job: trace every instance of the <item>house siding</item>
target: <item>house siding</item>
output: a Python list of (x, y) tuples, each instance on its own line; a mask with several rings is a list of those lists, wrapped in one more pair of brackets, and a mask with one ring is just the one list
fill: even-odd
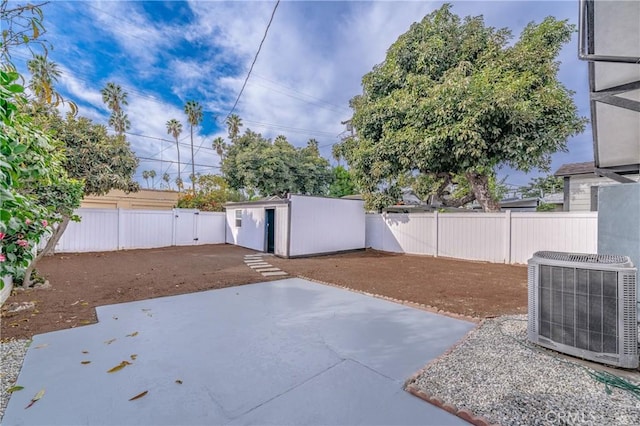
[[(592, 174), (586, 175), (575, 175), (570, 177), (569, 190), (569, 211), (592, 211), (592, 202), (591, 187), (596, 186), (603, 186), (616, 185), (621, 184), (608, 178), (596, 176)], [(627, 175), (628, 178), (638, 181), (638, 175), (629, 176)]]

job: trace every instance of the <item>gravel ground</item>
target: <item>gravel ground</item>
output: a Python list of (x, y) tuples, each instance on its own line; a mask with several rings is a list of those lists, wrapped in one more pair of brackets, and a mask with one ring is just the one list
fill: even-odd
[(0, 415), (0, 423), (9, 400), (10, 395), (7, 390), (18, 383), (16, 383), (30, 340), (25, 339), (19, 340), (16, 339), (5, 342), (0, 342)]
[[(584, 366), (555, 355), (548, 351), (537, 349), (527, 343), (526, 326), (526, 316), (507, 316), (486, 321), (469, 334), (467, 338), (448, 354), (431, 363), (413, 382), (414, 386), (460, 409), (465, 408), (494, 422), (503, 425), (640, 425), (640, 400), (630, 393), (613, 387), (608, 395), (604, 385), (591, 377)], [(637, 378), (640, 374), (632, 374)]]

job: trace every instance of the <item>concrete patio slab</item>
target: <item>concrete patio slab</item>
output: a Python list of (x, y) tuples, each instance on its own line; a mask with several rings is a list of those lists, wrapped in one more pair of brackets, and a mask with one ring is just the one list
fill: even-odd
[[(453, 344), (475, 325), (467, 322), (437, 315), (340, 289), (295, 278), (284, 280), (101, 307), (97, 309), (99, 324), (34, 336), (17, 383), (25, 388), (12, 396), (2, 422), (6, 425), (46, 425), (258, 424), (466, 424), (461, 420), (402, 391), (402, 384), (407, 377)], [(43, 388), (46, 394), (29, 409), (25, 409), (32, 397)], [(119, 371), (106, 372), (123, 361), (131, 363)], [(137, 400), (128, 400), (144, 391), (149, 393)]]

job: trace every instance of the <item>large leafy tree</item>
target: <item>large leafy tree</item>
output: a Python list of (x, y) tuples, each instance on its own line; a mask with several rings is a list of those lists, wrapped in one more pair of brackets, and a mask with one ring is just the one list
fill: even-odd
[[(132, 179), (138, 165), (138, 161), (125, 138), (119, 135), (109, 135), (105, 126), (93, 123), (90, 119), (69, 114), (64, 119), (55, 110), (42, 113), (32, 111), (32, 122), (43, 129), (57, 141), (65, 154), (62, 164), (68, 176), (84, 183), (84, 187), (80, 192), (80, 197), (88, 195), (102, 195), (113, 189), (119, 189), (129, 192), (139, 190), (139, 185)], [(39, 259), (53, 248), (64, 232), (70, 220), (74, 219), (72, 208), (58, 209), (60, 223), (54, 230), (45, 247), (31, 264), (25, 273), (24, 286), (31, 286), (31, 272)], [(43, 204), (48, 199), (64, 197), (69, 192), (53, 187), (45, 187), (35, 190), (40, 193)]]
[(195, 169), (194, 153), (193, 140), (193, 133), (194, 127), (198, 126), (202, 122), (203, 116), (202, 106), (198, 102), (191, 100), (186, 103), (184, 107), (184, 111), (187, 116), (188, 123), (190, 124), (190, 135), (191, 157), (192, 172), (190, 177), (192, 181), (192, 189), (194, 193), (195, 191), (196, 178)]
[(171, 119), (166, 122), (167, 133), (172, 135), (174, 138), (176, 143), (178, 164), (178, 173), (177, 182), (179, 182), (178, 186), (178, 190), (180, 190), (182, 181), (181, 174), (180, 152), (179, 145), (179, 137), (182, 132), (183, 128), (182, 123), (175, 119)]
[(247, 130), (243, 135), (238, 137), (235, 142), (229, 146), (223, 162), (222, 170), (231, 188), (243, 191), (251, 196), (256, 195), (267, 196), (274, 195), (283, 196), (288, 193), (296, 193), (312, 195), (326, 195), (332, 177), (328, 161), (318, 155), (312, 144), (303, 148), (297, 148), (291, 145), (284, 136), (278, 136), (272, 143), (257, 133)]
[(363, 77), (363, 93), (350, 101), (354, 112), (351, 122), (357, 133), (344, 142), (342, 152), (365, 195), (381, 191), (396, 192), (400, 176), (407, 173), (437, 176), (441, 174), (464, 175), (470, 185), (473, 196), (487, 212), (500, 208), (490, 192), (490, 178), (497, 166), (506, 165), (519, 170), (548, 169), (551, 153), (566, 149), (567, 138), (583, 130), (586, 121), (578, 116), (571, 92), (559, 82), (557, 76), (559, 64), (556, 59), (562, 46), (569, 41), (574, 28), (566, 22), (549, 17), (539, 24), (531, 23), (524, 29), (518, 41), (512, 44), (509, 30), (486, 27), (481, 16), (462, 19), (451, 12), (451, 5), (445, 5), (416, 23), (389, 48), (385, 61)]
[(348, 195), (352, 195), (357, 193), (357, 189), (350, 172), (342, 166), (338, 165), (332, 169), (333, 180), (330, 186), (328, 195), (332, 197), (342, 197)]

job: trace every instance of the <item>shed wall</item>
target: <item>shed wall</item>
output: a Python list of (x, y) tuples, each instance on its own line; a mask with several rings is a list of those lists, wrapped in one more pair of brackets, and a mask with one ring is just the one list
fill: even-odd
[[(288, 205), (284, 204), (270, 205), (228, 207), (226, 211), (226, 225), (227, 229), (226, 238), (226, 242), (262, 252), (265, 250), (265, 231), (266, 209), (275, 209), (275, 254), (281, 256), (287, 256), (288, 213)], [(242, 223), (240, 227), (236, 227), (236, 210), (242, 210)]]
[(301, 256), (350, 250), (365, 248), (365, 217), (364, 204), (362, 200), (352, 200), (299, 196), (292, 195), (290, 200), (291, 204), (290, 252), (289, 256)]
[[(230, 243), (262, 252), (264, 250), (265, 206), (255, 207), (244, 207), (232, 208), (227, 208), (227, 243)], [(242, 210), (242, 222), (240, 227), (236, 227), (236, 210)]]

